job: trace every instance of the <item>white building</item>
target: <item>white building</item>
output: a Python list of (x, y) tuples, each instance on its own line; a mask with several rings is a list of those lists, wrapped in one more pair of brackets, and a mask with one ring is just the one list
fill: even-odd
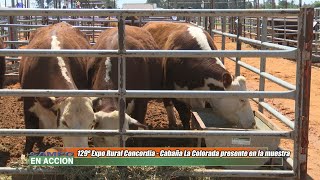
[(122, 9), (156, 9), (157, 7), (157, 5), (156, 4), (142, 3), (125, 3), (122, 5)]

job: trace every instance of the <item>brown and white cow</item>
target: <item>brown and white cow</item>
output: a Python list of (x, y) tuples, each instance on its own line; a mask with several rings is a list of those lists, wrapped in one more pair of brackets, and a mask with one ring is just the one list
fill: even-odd
[[(36, 129), (40, 128), (51, 129), (59, 128), (60, 129), (90, 129), (94, 120), (94, 114), (92, 106), (92, 100), (87, 97), (23, 97), (24, 109), (25, 127), (28, 129)], [(22, 57), (19, 72), (21, 87), (23, 89), (61, 89), (66, 90), (87, 89), (86, 62), (83, 57)], [(50, 50), (69, 49), (89, 49), (90, 45), (84, 34), (77, 29), (66, 23), (62, 22), (57, 24), (37, 29), (32, 35), (26, 49), (46, 49)], [(88, 137), (62, 137), (63, 142), (65, 147), (84, 146), (88, 146)], [(24, 153), (31, 152), (34, 144), (43, 138), (27, 137)]]
[[(157, 58), (127, 58), (126, 63), (126, 89), (131, 90), (140, 90), (161, 89), (162, 74), (161, 63), (161, 59)], [(90, 86), (95, 90), (104, 90), (102, 89), (114, 90), (118, 89), (118, 58), (108, 58), (110, 57), (100, 58), (92, 58), (88, 67), (88, 79), (91, 80)], [(119, 129), (118, 114), (118, 102), (116, 98), (103, 98), (94, 106), (96, 111), (102, 111), (97, 116), (97, 129)], [(146, 31), (140, 28), (131, 26), (125, 26), (125, 33), (126, 49), (135, 50), (154, 50), (158, 48), (151, 35)], [(139, 123), (126, 115), (126, 122), (125, 127), (128, 127), (128, 124), (135, 124), (144, 128), (146, 127), (140, 123), (144, 122), (147, 107), (148, 99), (144, 98), (131, 99), (127, 98), (127, 113), (140, 122)], [(118, 29), (116, 28), (105, 30), (100, 36), (98, 40), (92, 49), (100, 49), (111, 50), (118, 49)], [(113, 144), (110, 137), (103, 138), (94, 138), (95, 145), (100, 146), (117, 146), (117, 144)], [(110, 115), (104, 115), (114, 117), (112, 121), (106, 122), (103, 113), (107, 113)], [(102, 124), (101, 121), (105, 121)]]
[[(0, 89), (2, 89), (4, 85), (4, 81), (6, 68), (5, 58), (4, 56), (0, 56)], [(0, 37), (0, 49), (3, 49), (3, 41)]]
[[(214, 90), (237, 91), (246, 90), (245, 78), (241, 76), (233, 79), (230, 73), (225, 68), (225, 67), (218, 58), (164, 58), (165, 83), (166, 87), (164, 88), (171, 90)], [(213, 40), (208, 33), (197, 27), (190, 24), (182, 23), (160, 22), (149, 22), (142, 28), (150, 32), (161, 49), (166, 50), (215, 50), (217, 49), (213, 42)], [(252, 128), (255, 123), (253, 113), (249, 103), (248, 99), (239, 97), (225, 98), (214, 97), (209, 99), (173, 99), (172, 101), (179, 114), (185, 129), (189, 129), (190, 112), (190, 108), (205, 108), (205, 103), (209, 103), (215, 112), (219, 114), (226, 119), (242, 128)], [(171, 127), (175, 125), (175, 119), (173, 114), (172, 105), (166, 100), (164, 101), (168, 114), (169, 120), (169, 124)]]

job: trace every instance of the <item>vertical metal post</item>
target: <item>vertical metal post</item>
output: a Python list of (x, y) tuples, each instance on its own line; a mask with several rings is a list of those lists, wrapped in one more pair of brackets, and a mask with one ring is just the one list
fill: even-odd
[[(241, 50), (241, 40), (240, 42), (239, 38), (242, 33), (242, 18), (240, 17), (238, 17), (237, 22), (237, 33), (236, 44), (236, 48), (237, 50)], [(240, 65), (238, 63), (241, 59), (241, 57), (236, 57), (236, 64), (235, 71), (235, 75), (238, 76), (240, 75)]]
[[(92, 42), (95, 43), (95, 29), (93, 29), (92, 32)], [(92, 16), (92, 27), (95, 27), (95, 16)]]
[[(246, 17), (243, 17), (243, 26), (242, 24), (243, 30), (243, 37), (246, 37)], [(246, 9), (246, 4), (245, 6), (246, 3), (245, 2), (247, 1), (243, 0), (243, 7), (241, 8)]]
[[(266, 42), (267, 40), (267, 23), (268, 19), (267, 17), (263, 17), (262, 22), (262, 33), (261, 40), (262, 42)], [(261, 57), (260, 60), (260, 72), (265, 72), (266, 68), (266, 59), (265, 57)], [(264, 91), (265, 89), (265, 79), (264, 77), (260, 75), (259, 86), (259, 91)], [(263, 108), (260, 104), (259, 106), (259, 111), (262, 112), (263, 112)], [(259, 102), (263, 102), (264, 100), (264, 98), (259, 98)], [(261, 46), (261, 50), (265, 50), (266, 48), (263, 46)]]
[[(223, 16), (221, 20), (222, 22), (222, 32), (226, 32), (226, 16)], [(221, 50), (225, 50), (226, 36), (224, 35), (222, 35), (222, 43)], [(226, 58), (222, 57), (221, 60), (224, 65), (224, 59)]]
[[(235, 32), (234, 28), (235, 22), (234, 23), (235, 19), (232, 15), (232, 17), (229, 17), (229, 33), (234, 34), (235, 34)], [(232, 37), (232, 42), (234, 42), (234, 40)], [(230, 27), (231, 25), (231, 29)]]
[[(319, 31), (319, 24), (317, 23), (315, 30), (315, 54), (319, 55), (318, 54), (318, 49), (319, 43), (318, 45), (319, 33), (318, 35)], [(320, 13), (318, 12), (320, 12), (319, 9), (315, 9), (316, 16), (315, 20), (317, 21), (315, 22), (318, 22)]]
[[(204, 28), (208, 33), (209, 29), (208, 31), (208, 16), (205, 16), (204, 19), (204, 24), (203, 22), (204, 26)], [(209, 33), (210, 33), (211, 32), (209, 32)]]
[[(124, 56), (122, 55), (121, 54), (118, 58), (118, 88), (119, 94), (120, 96), (118, 100), (119, 106), (119, 130), (121, 134), (119, 138), (120, 146), (121, 147), (125, 147), (125, 143), (123, 135), (124, 131), (123, 126), (124, 128), (125, 117), (126, 101), (125, 97), (126, 89), (126, 60)], [(126, 49), (125, 48), (125, 19), (126, 18), (121, 15), (117, 18), (119, 19), (118, 26), (118, 38), (119, 50), (118, 48), (119, 53), (125, 53)]]
[(308, 146), (309, 115), (310, 95), (311, 69), (312, 43), (313, 28), (313, 24), (314, 8), (301, 8), (298, 20), (299, 33), (298, 38), (297, 76), (296, 83), (296, 92), (295, 113), (294, 146), (294, 156), (293, 169), (296, 173), (298, 179), (307, 179), (307, 168)]
[[(16, 27), (11, 27), (13, 26), (9, 27), (10, 42), (11, 41), (17, 41), (17, 31)], [(16, 16), (9, 16), (9, 23), (12, 24), (16, 24), (17, 22)], [(16, 44), (11, 44), (10, 47), (11, 45), (11, 49), (16, 49)]]
[[(256, 40), (259, 40), (260, 38), (260, 19), (258, 16), (256, 23), (256, 27), (257, 25), (256, 30)], [(259, 0), (257, 0), (256, 7), (254, 8), (258, 9), (259, 7)]]
[[(284, 45), (289, 45), (289, 42), (286, 41), (287, 37), (287, 33), (286, 29), (287, 31), (286, 24), (286, 17), (284, 17), (284, 40), (285, 38), (283, 46)], [(298, 30), (298, 27), (297, 28)]]
[(250, 25), (249, 32), (250, 30), (249, 35), (250, 39), (252, 39), (252, 28), (253, 22), (252, 24), (253, 19), (251, 17), (249, 20), (249, 27)]
[[(274, 19), (273, 16), (271, 20), (272, 32), (272, 43), (274, 43), (275, 34), (275, 30), (273, 29), (275, 29), (274, 24)], [(279, 28), (278, 26), (277, 28)], [(279, 31), (278, 32), (279, 34)]]
[[(209, 19), (209, 28), (210, 34), (213, 38), (214, 36), (214, 35), (212, 31), (212, 29), (213, 29), (217, 28), (215, 26), (215, 19), (217, 18), (210, 16)], [(211, 7), (209, 8), (214, 9), (215, 9), (215, 0), (211, 0), (211, 4), (210, 2)]]

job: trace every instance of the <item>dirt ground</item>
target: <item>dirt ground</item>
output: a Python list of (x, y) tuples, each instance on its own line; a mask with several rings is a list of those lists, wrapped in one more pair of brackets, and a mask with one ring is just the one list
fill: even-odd
[[(318, 179), (320, 176), (319, 168), (320, 170), (320, 163), (318, 159), (320, 152), (320, 114), (318, 109), (316, 108), (320, 106), (320, 81), (318, 80), (320, 77), (320, 71), (319, 67), (312, 67), (312, 74), (311, 98), (310, 113), (309, 144), (308, 167), (308, 174), (314, 179)], [(22, 102), (16, 97), (0, 97), (0, 128), (24, 128), (23, 113)], [(0, 137), (0, 166), (8, 166), (19, 159), (25, 142), (25, 137)], [(290, 83), (295, 84), (295, 62), (289, 60), (278, 58), (267, 58), (267, 72), (272, 74)], [(147, 117), (147, 124), (151, 126), (155, 129), (166, 129), (168, 126), (166, 112), (161, 101), (154, 100), (149, 103)], [(290, 100), (274, 99), (267, 99), (266, 101), (272, 104), (276, 109), (280, 111), (294, 121), (294, 101)], [(241, 74), (247, 78), (247, 86), (249, 90), (259, 90), (259, 76), (245, 69), (241, 68)], [(164, 146), (188, 146), (188, 141), (181, 139), (166, 140), (162, 139), (158, 139), (154, 144), (148, 144), (150, 141), (145, 141), (149, 146), (155, 145)], [(59, 138), (51, 138), (49, 137), (45, 139), (46, 146), (61, 145)], [(242, 60), (258, 68), (260, 63), (258, 58), (245, 58)], [(266, 80), (266, 90), (285, 90), (277, 85)], [(288, 140), (283, 140), (281, 146), (285, 149), (292, 149), (292, 142)], [(226, 68), (232, 72), (234, 72), (234, 63), (228, 60), (225, 60)], [(226, 49), (232, 50), (236, 49), (235, 44), (228, 40), (227, 39)], [(14, 85), (10, 85), (6, 88), (19, 88), (19, 84), (15, 84)], [(242, 44), (242, 49), (253, 49), (248, 45)], [(215, 41), (220, 48), (220, 39), (216, 37)], [(266, 113), (267, 117), (273, 118), (270, 114)], [(281, 124), (277, 123), (281, 128), (285, 127)], [(253, 103), (252, 104), (255, 110), (257, 106)], [(181, 128), (181, 124), (179, 121), (179, 128)]]

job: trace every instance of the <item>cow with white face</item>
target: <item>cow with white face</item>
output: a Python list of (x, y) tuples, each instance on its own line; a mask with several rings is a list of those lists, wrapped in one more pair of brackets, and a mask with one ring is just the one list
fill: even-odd
[[(234, 79), (222, 63), (218, 58), (164, 58), (163, 65), (164, 73), (165, 89), (172, 90), (202, 90), (225, 91), (242, 91), (246, 90), (245, 80), (244, 77), (237, 77)], [(173, 105), (177, 110), (182, 121), (184, 129), (189, 129), (190, 127), (189, 123), (191, 116), (190, 108), (205, 108), (205, 103), (210, 103), (213, 109), (231, 122), (235, 123), (239, 128), (252, 128), (255, 124), (254, 116), (248, 100), (240, 97), (224, 98), (213, 97), (209, 99), (188, 99), (190, 98), (180, 99), (176, 98), (171, 100), (173, 104), (167, 99), (163, 100), (168, 114), (169, 122), (169, 126), (172, 127), (176, 126), (175, 117), (173, 113)], [(166, 50), (215, 50), (217, 49), (213, 42), (213, 40), (208, 33), (197, 27), (190, 24), (182, 23), (160, 22), (148, 22), (143, 28), (151, 33), (151, 34), (161, 49)]]
[[(224, 97), (226, 98), (212, 98), (207, 100), (207, 101), (211, 106), (215, 113), (220, 115), (230, 122), (232, 124), (237, 126), (241, 128), (253, 128), (255, 125), (255, 120), (250, 118), (254, 116), (248, 99), (246, 98)], [(226, 91), (246, 91), (246, 80), (243, 76), (239, 76), (234, 79), (232, 83), (229, 87), (224, 90)]]
[[(93, 103), (91, 98), (85, 97), (23, 97), (24, 105), (25, 128), (30, 129), (36, 129), (40, 128), (53, 129), (90, 129), (94, 121)], [(88, 89), (87, 84), (87, 77), (85, 72), (86, 62), (83, 57), (22, 57), (19, 72), (19, 76), (22, 89), (61, 89), (65, 90), (84, 89)], [(90, 45), (84, 34), (77, 29), (66, 23), (62, 22), (54, 25), (37, 29), (31, 36), (29, 44), (26, 49), (46, 49), (50, 50), (69, 49), (89, 49)], [(88, 137), (62, 137), (64, 146), (69, 147), (84, 147), (88, 146)], [(43, 138), (27, 137), (24, 153), (31, 152), (33, 147), (36, 142), (40, 143)]]

